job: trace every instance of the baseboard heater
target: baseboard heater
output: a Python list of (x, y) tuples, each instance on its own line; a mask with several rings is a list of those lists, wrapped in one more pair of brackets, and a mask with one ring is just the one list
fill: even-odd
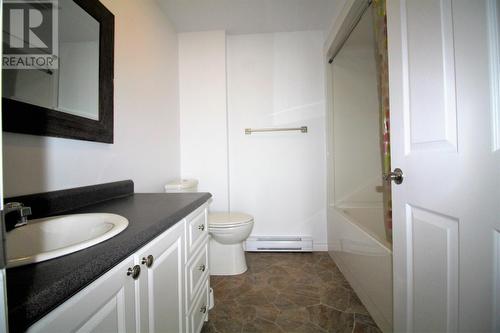
[(252, 236), (247, 239), (245, 245), (245, 250), (251, 252), (313, 252), (313, 242), (312, 237), (302, 236)]

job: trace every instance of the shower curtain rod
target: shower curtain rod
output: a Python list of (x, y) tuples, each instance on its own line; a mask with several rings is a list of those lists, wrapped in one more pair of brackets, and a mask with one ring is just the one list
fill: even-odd
[(331, 64), (344, 45), (347, 41), (354, 30), (358, 24), (361, 20), (366, 11), (370, 6), (371, 5), (373, 0), (369, 0), (366, 5), (360, 12), (360, 13), (359, 17), (357, 17), (349, 31), (336, 50), (327, 63)]

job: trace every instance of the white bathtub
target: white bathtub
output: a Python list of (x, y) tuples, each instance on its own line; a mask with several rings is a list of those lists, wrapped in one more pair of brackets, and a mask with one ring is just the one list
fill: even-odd
[(371, 236), (381, 243), (388, 249), (392, 249), (392, 244), (387, 240), (383, 217), (383, 209), (382, 204), (378, 205), (367, 205), (365, 206), (353, 205), (337, 207), (338, 211), (351, 222), (353, 222)]
[(364, 207), (357, 205), (344, 205), (340, 207), (329, 207), (328, 220), (329, 252), (380, 328), (385, 332), (392, 332), (392, 253), (391, 244), (387, 241), (384, 228), (382, 207), (370, 205)]

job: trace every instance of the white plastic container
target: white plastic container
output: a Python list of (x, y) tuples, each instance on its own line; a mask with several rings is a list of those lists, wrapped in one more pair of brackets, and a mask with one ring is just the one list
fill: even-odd
[(197, 192), (198, 188), (198, 180), (194, 179), (180, 179), (178, 180), (172, 181), (166, 184), (165, 187), (165, 192), (170, 193), (196, 192)]

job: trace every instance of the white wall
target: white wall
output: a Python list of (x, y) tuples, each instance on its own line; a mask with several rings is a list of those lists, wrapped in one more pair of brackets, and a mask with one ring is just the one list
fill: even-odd
[(114, 145), (73, 140), (4, 133), (3, 153), (4, 157), (4, 175), (5, 197), (9, 196), (81, 186), (125, 179), (134, 179), (137, 192), (161, 192), (166, 181), (178, 177), (180, 173), (178, 90), (178, 64), (177, 36), (168, 20), (155, 0), (130, 1), (114, 0), (102, 0), (103, 4), (115, 15), (115, 77), (114, 81), (115, 103)]
[[(253, 235), (312, 235), (317, 250), (326, 250), (326, 191), (324, 66), (323, 53), (324, 33), (317, 31), (229, 36), (227, 42), (230, 180), (231, 210), (247, 212), (255, 217)], [(245, 135), (244, 128), (279, 127), (296, 127), (307, 125), (310, 132), (265, 133)]]
[(195, 178), (199, 180), (199, 191), (210, 191), (213, 196), (212, 210), (223, 211), (228, 211), (228, 177), (227, 142), (226, 75), (226, 36), (224, 31), (210, 31), (206, 32), (183, 33), (179, 34), (179, 81), (180, 103), (181, 155), (181, 173), (183, 178)]

